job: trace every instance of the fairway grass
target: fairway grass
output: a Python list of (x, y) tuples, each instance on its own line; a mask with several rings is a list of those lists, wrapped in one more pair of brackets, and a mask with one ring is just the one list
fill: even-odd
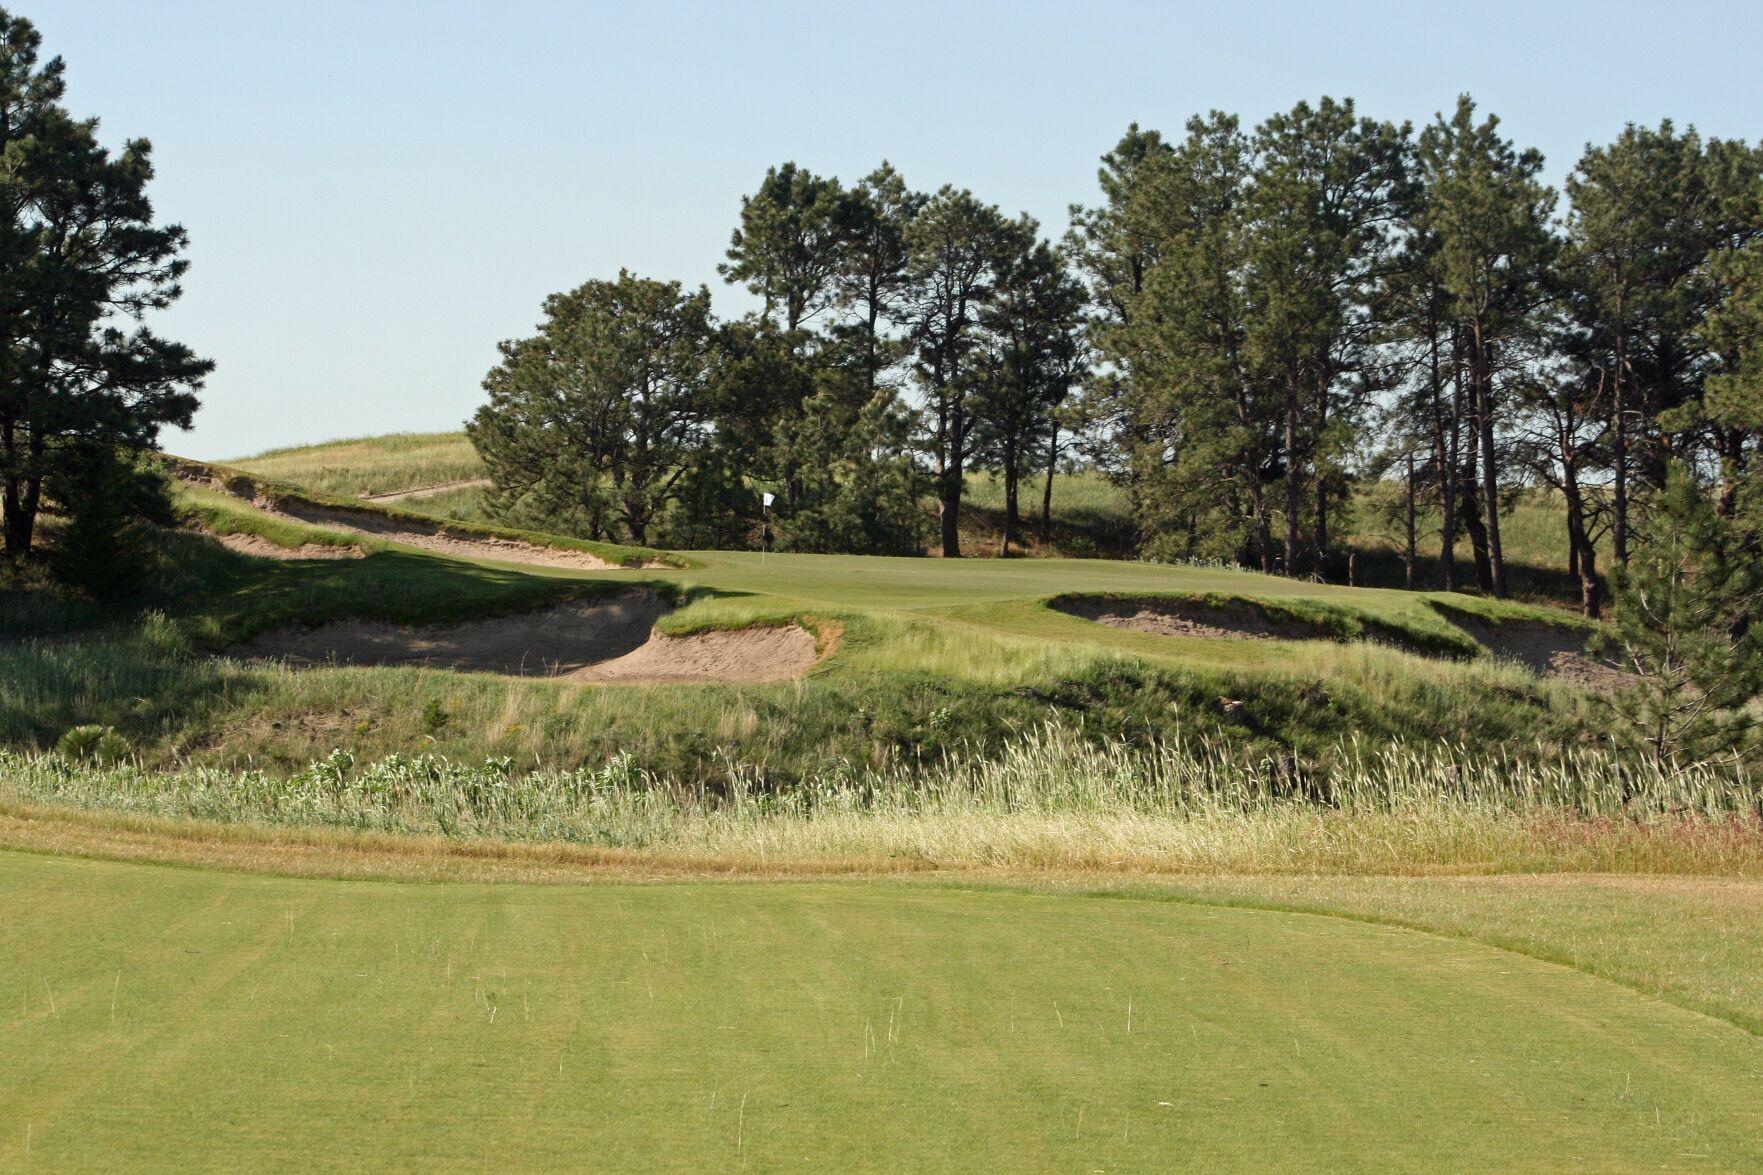
[(1466, 942), (1342, 919), (1114, 898), (865, 884), (496, 887), (284, 879), (20, 854), (0, 854), (0, 992), (0, 1168), (59, 1169), (494, 1167), (976, 1169), (1744, 1169), (1763, 1163), (1763, 1041), (1735, 1027), (1573, 970)]

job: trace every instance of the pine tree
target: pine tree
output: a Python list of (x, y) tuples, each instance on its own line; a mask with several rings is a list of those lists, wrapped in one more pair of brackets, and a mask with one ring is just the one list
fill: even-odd
[(1327, 578), (1331, 513), (1345, 496), (1351, 440), (1376, 368), (1376, 324), (1367, 310), (1381, 273), (1392, 263), (1393, 238), (1407, 202), (1409, 129), (1356, 116), (1353, 103), (1324, 98), (1315, 107), (1305, 102), (1257, 127), (1253, 141), (1257, 166), (1246, 193), (1245, 296), (1248, 306), (1244, 347), (1253, 364), (1275, 381), (1280, 391), (1284, 529), (1283, 569), (1297, 575), (1306, 517), (1314, 576)]
[(1067, 272), (1062, 255), (1042, 240), (1003, 262), (992, 298), (980, 313), (985, 342), (976, 364), (979, 457), (996, 466), (1004, 481), (1004, 523), (999, 545), (1000, 555), (1008, 555), (1011, 541), (1021, 528), (1020, 487), (1024, 477), (1058, 430), (1055, 413), (1081, 375), (1084, 288)]
[(793, 334), (833, 303), (844, 258), (845, 224), (845, 194), (836, 179), (820, 177), (790, 162), (770, 168), (756, 193), (742, 199), (740, 225), (732, 234), (726, 262), (718, 269), (729, 283), (741, 282), (764, 300), (764, 313), (775, 317), (785, 331)]
[(1476, 122), (1474, 102), (1465, 94), (1449, 119), (1441, 115), (1419, 135), (1418, 154), (1424, 193), (1417, 219), (1437, 240), (1439, 274), (1455, 330), (1453, 368), (1459, 356), (1467, 409), (1474, 421), (1466, 470), (1479, 490), (1479, 500), (1463, 494), (1464, 519), (1474, 539), (1485, 528), (1485, 587), (1501, 597), (1508, 593), (1500, 523), (1503, 449), (1500, 433), (1508, 415), (1506, 379), (1521, 351), (1541, 328), (1541, 316), (1553, 299), (1552, 274), (1559, 245), (1550, 228), (1556, 195), (1539, 178), (1544, 160), (1536, 150), (1520, 150), (1499, 135), (1496, 116)]
[(642, 279), (622, 271), (616, 281), (593, 281), (545, 300), (545, 317), (535, 337), (501, 344), (503, 360), (484, 380), (489, 399), (466, 428), (492, 477), (492, 507), (506, 509), (530, 498), (570, 500), (604, 533), (646, 545), (708, 442), (713, 406), (711, 392), (716, 350), (707, 289), (687, 292), (677, 283)]
[(1760, 721), (1752, 704), (1763, 688), (1763, 568), (1732, 520), (1722, 518), (1685, 468), (1674, 462), (1640, 529), (1629, 562), (1614, 573), (1614, 620), (1598, 645), (1636, 675), (1639, 684), (1617, 695), (1613, 704), (1662, 767), (1675, 768), (1755, 750), (1751, 736)]
[[(213, 364), (138, 324), (144, 314), (166, 308), (179, 297), (187, 234), (178, 226), (157, 225), (146, 189), (153, 176), (150, 144), (141, 138), (128, 141), (114, 154), (98, 143), (96, 120), (76, 120), (61, 105), (64, 88), (61, 59), (39, 62), (41, 37), (29, 22), (0, 10), (0, 507), (5, 555), (21, 560), (32, 548), (39, 509), (63, 445), (140, 450), (152, 445), (165, 425), (189, 426), (197, 404), (195, 393)], [(59, 492), (64, 501), (92, 482), (72, 476)]]
[(945, 557), (960, 557), (959, 519), (966, 469), (978, 450), (980, 420), (973, 397), (976, 388), (975, 353), (981, 344), (980, 311), (992, 294), (999, 270), (1033, 233), (1033, 222), (1007, 220), (996, 207), (979, 202), (970, 192), (946, 186), (929, 199), (910, 228), (909, 292), (906, 312), (916, 355), (915, 371), (921, 392), (941, 518), (941, 551)]
[(1708, 378), (1706, 398), (1702, 410), (1707, 420), (1729, 438), (1720, 448), (1722, 489), (1720, 503), (1724, 514), (1742, 513), (1754, 533), (1763, 534), (1763, 242), (1755, 242), (1724, 257), (1720, 265), (1720, 277), (1730, 291), (1699, 328), (1703, 340), (1721, 364)]

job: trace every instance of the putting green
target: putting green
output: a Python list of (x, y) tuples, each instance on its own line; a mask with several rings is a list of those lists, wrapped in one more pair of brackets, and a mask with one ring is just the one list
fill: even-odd
[(20, 854), (0, 856), (0, 1169), (412, 1167), (1055, 1169), (1754, 1169), (1763, 1164), (1763, 1040), (1584, 974), (1467, 943), (1336, 919), (1156, 902), (883, 885), (465, 886), (297, 880)]

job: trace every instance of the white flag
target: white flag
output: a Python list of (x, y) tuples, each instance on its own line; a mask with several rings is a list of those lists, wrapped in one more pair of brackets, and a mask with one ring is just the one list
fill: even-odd
[(774, 495), (769, 492), (762, 492), (762, 503), (764, 508), (769, 509), (774, 500)]

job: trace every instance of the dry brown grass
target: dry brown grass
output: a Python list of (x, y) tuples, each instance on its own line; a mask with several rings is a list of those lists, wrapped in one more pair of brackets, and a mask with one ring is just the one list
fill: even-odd
[[(1453, 877), (1548, 873), (1751, 877), (1763, 875), (1763, 824), (1753, 819), (1686, 818), (1665, 821), (1486, 818), (1473, 828), (1441, 826), (1417, 837), (1410, 816), (1401, 831), (1368, 814), (1322, 813), (1274, 818), (1059, 817), (1043, 816), (780, 819), (762, 835), (703, 836), (693, 843), (638, 848), (433, 837), (83, 811), (0, 798), (0, 848), (294, 876), (542, 884), (729, 879), (917, 878), (953, 881), (1079, 885), (1227, 876), (1368, 876)], [(1469, 833), (1487, 855), (1463, 853)]]

